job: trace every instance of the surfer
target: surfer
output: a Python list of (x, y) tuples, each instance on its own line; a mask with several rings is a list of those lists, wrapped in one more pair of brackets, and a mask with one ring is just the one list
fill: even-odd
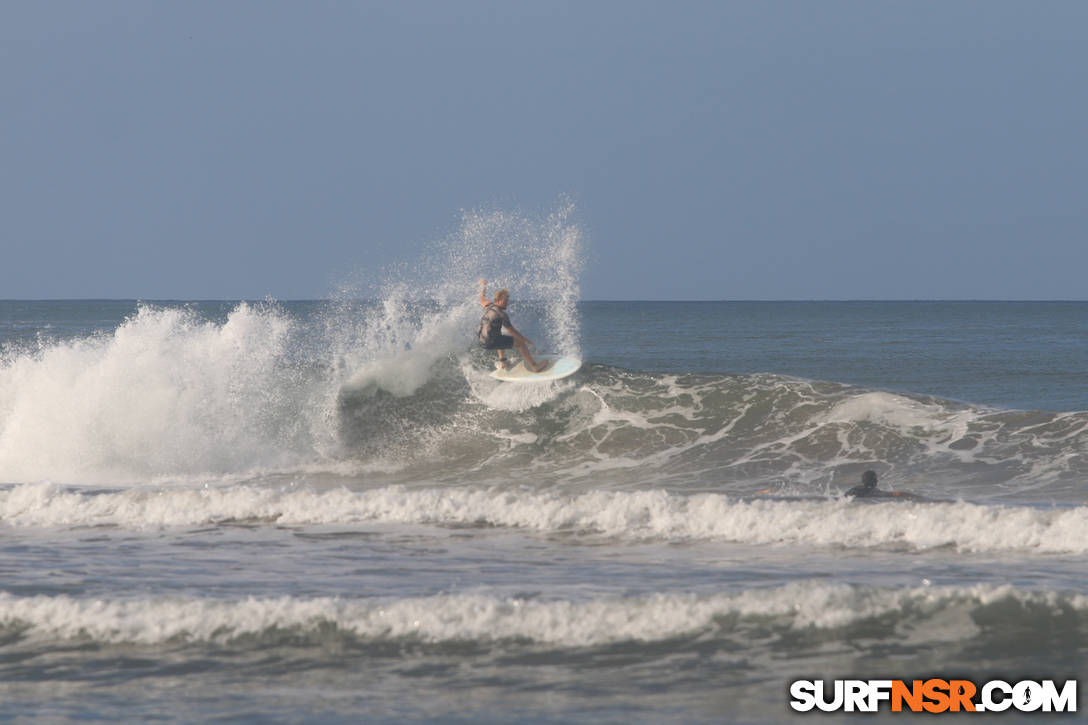
[(862, 483), (846, 491), (845, 496), (857, 498), (895, 498), (903, 500), (922, 501), (928, 500), (925, 497), (905, 491), (888, 491), (877, 488), (877, 474), (872, 470), (866, 470), (862, 476)]
[[(486, 293), (486, 280), (480, 279), (480, 302), (484, 310), (478, 332), (479, 343), (485, 350), (497, 350), (500, 367), (504, 368), (508, 366), (504, 351), (515, 347), (525, 362), (527, 368), (534, 372), (541, 372), (547, 364), (536, 364), (527, 348), (536, 346), (514, 328), (506, 311), (509, 301), (509, 292), (504, 288), (497, 291), (492, 302), (487, 300)], [(502, 334), (503, 327), (509, 331), (510, 335)]]

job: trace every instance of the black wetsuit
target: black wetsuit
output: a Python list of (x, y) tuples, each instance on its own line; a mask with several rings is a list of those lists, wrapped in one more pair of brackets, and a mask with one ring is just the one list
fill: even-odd
[(514, 347), (514, 340), (512, 336), (502, 334), (501, 330), (505, 326), (510, 328), (510, 321), (506, 311), (494, 303), (490, 303), (486, 307), (479, 326), (478, 335), (479, 344), (485, 349), (492, 350), (506, 350)]
[(868, 486), (864, 484), (860, 484), (846, 491), (845, 496), (856, 497), (866, 497), (870, 498), (885, 497), (892, 495), (890, 493), (879, 489), (874, 485)]
[(904, 491), (887, 491), (877, 488), (874, 481), (870, 486), (864, 483), (856, 486), (846, 491), (844, 495), (848, 497), (861, 498), (891, 498), (910, 501), (930, 501), (926, 497), (916, 494)]

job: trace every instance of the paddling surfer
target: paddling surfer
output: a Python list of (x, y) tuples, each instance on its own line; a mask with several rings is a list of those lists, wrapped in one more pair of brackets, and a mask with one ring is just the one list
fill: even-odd
[(877, 474), (872, 470), (866, 470), (862, 476), (862, 483), (846, 491), (844, 496), (859, 498), (896, 498), (904, 500), (921, 501), (927, 501), (925, 497), (907, 491), (888, 491), (877, 488)]
[[(487, 300), (486, 293), (486, 280), (480, 279), (480, 302), (485, 311), (479, 325), (478, 336), (479, 343), (485, 350), (496, 350), (499, 358), (499, 367), (507, 367), (505, 351), (515, 347), (525, 362), (526, 367), (534, 372), (540, 372), (546, 367), (546, 363), (536, 364), (527, 348), (536, 346), (521, 334), (512, 324), (506, 310), (509, 303), (509, 292), (504, 288), (497, 291), (492, 302)], [(510, 334), (508, 335), (501, 333), (504, 327)]]

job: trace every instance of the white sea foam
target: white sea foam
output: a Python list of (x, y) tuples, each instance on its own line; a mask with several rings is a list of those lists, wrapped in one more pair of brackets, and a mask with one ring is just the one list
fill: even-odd
[[(461, 365), (461, 371), (475, 398), (491, 409), (518, 412), (528, 411), (556, 398), (571, 387), (571, 382), (564, 380), (535, 384), (513, 384), (501, 382), (490, 376), (490, 370), (481, 370), (468, 359), (463, 359)], [(511, 436), (509, 432), (500, 432), (497, 437), (509, 440), (518, 440), (519, 436)], [(535, 442), (537, 436), (533, 435), (528, 438), (521, 436), (521, 442)]]
[(929, 435), (938, 432), (959, 437), (966, 433), (968, 422), (978, 416), (976, 410), (953, 411), (942, 405), (925, 403), (903, 396), (885, 392), (866, 392), (851, 396), (834, 406), (825, 416), (826, 422), (846, 422), (869, 421), (902, 430), (917, 430)]
[(370, 521), (446, 525), (486, 525), (544, 531), (569, 531), (640, 540), (716, 540), (760, 544), (783, 544), (865, 548), (893, 546), (921, 550), (945, 547), (978, 552), (1018, 550), (1053, 553), (1085, 553), (1088, 543), (1083, 533), (1088, 523), (1088, 507), (1049, 509), (957, 503), (906, 503), (862, 504), (845, 500), (740, 500), (717, 494), (678, 495), (659, 490), (631, 492), (597, 491), (573, 495), (535, 493), (518, 489), (467, 489), (390, 487), (354, 492), (343, 488), (331, 491), (283, 490), (257, 486), (164, 490), (134, 489), (110, 493), (87, 493), (49, 485), (22, 485), (0, 492), (0, 519), (9, 526), (38, 527), (110, 525), (137, 529), (201, 525), (232, 520), (268, 520), (284, 525), (351, 524)]
[[(674, 593), (578, 601), (530, 599), (471, 594), (395, 599), (297, 598), (285, 597), (232, 600), (186, 597), (114, 599), (84, 599), (67, 596), (15, 596), (0, 592), (0, 627), (21, 627), (23, 637), (36, 640), (83, 639), (109, 643), (226, 642), (249, 636), (282, 633), (318, 635), (329, 628), (365, 640), (414, 640), (433, 643), (475, 641), (525, 640), (552, 646), (573, 647), (596, 646), (625, 641), (648, 642), (715, 632), (744, 625), (727, 624), (722, 617), (758, 618), (784, 629), (834, 629), (893, 613), (920, 621), (939, 613), (947, 621), (950, 611), (960, 611), (958, 625), (934, 629), (928, 639), (967, 639), (980, 631), (969, 616), (972, 610), (1002, 601), (1084, 612), (1088, 607), (1088, 597), (1021, 590), (1005, 586), (883, 588), (799, 581), (778, 587), (708, 595)], [(927, 639), (923, 632), (914, 639)]]
[[(467, 212), (459, 230), (410, 268), (385, 274), (379, 304), (359, 303), (350, 289), (305, 323), (274, 304), (240, 304), (222, 321), (203, 319), (193, 309), (143, 305), (113, 331), (68, 341), (43, 341), (37, 351), (4, 349), (0, 358), (0, 482), (58, 482), (111, 485), (246, 476), (259, 472), (309, 470), (318, 462), (334, 470), (361, 448), (368, 457), (387, 442), (343, 441), (339, 405), (341, 391), (366, 395), (379, 390), (399, 399), (409, 398), (434, 379), (437, 364), (461, 356), (472, 346), (479, 315), (477, 279), (490, 274), (509, 287), (527, 314), (515, 313), (520, 325), (529, 324), (540, 346), (578, 355), (577, 303), (581, 231), (570, 221), (571, 207), (567, 204), (543, 220), (502, 212)], [(493, 386), (477, 398), (498, 409), (525, 410), (555, 396), (555, 388), (514, 391)], [(376, 429), (395, 430), (400, 420), (376, 421)], [(452, 408), (457, 398), (434, 402)]]
[(222, 324), (201, 320), (190, 309), (143, 307), (110, 334), (47, 345), (37, 353), (17, 355), (0, 367), (0, 481), (28, 481), (129, 482), (166, 474), (219, 473), (311, 459), (318, 439), (328, 433), (321, 418), (309, 403), (315, 392), (289, 363), (288, 353), (294, 322), (273, 306), (239, 304)]

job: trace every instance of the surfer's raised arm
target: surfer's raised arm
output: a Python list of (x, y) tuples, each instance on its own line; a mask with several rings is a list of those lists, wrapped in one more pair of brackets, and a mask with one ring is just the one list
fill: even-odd
[(489, 303), (489, 302), (486, 296), (486, 279), (479, 279), (480, 291), (480, 300), (481, 306), (486, 307)]

